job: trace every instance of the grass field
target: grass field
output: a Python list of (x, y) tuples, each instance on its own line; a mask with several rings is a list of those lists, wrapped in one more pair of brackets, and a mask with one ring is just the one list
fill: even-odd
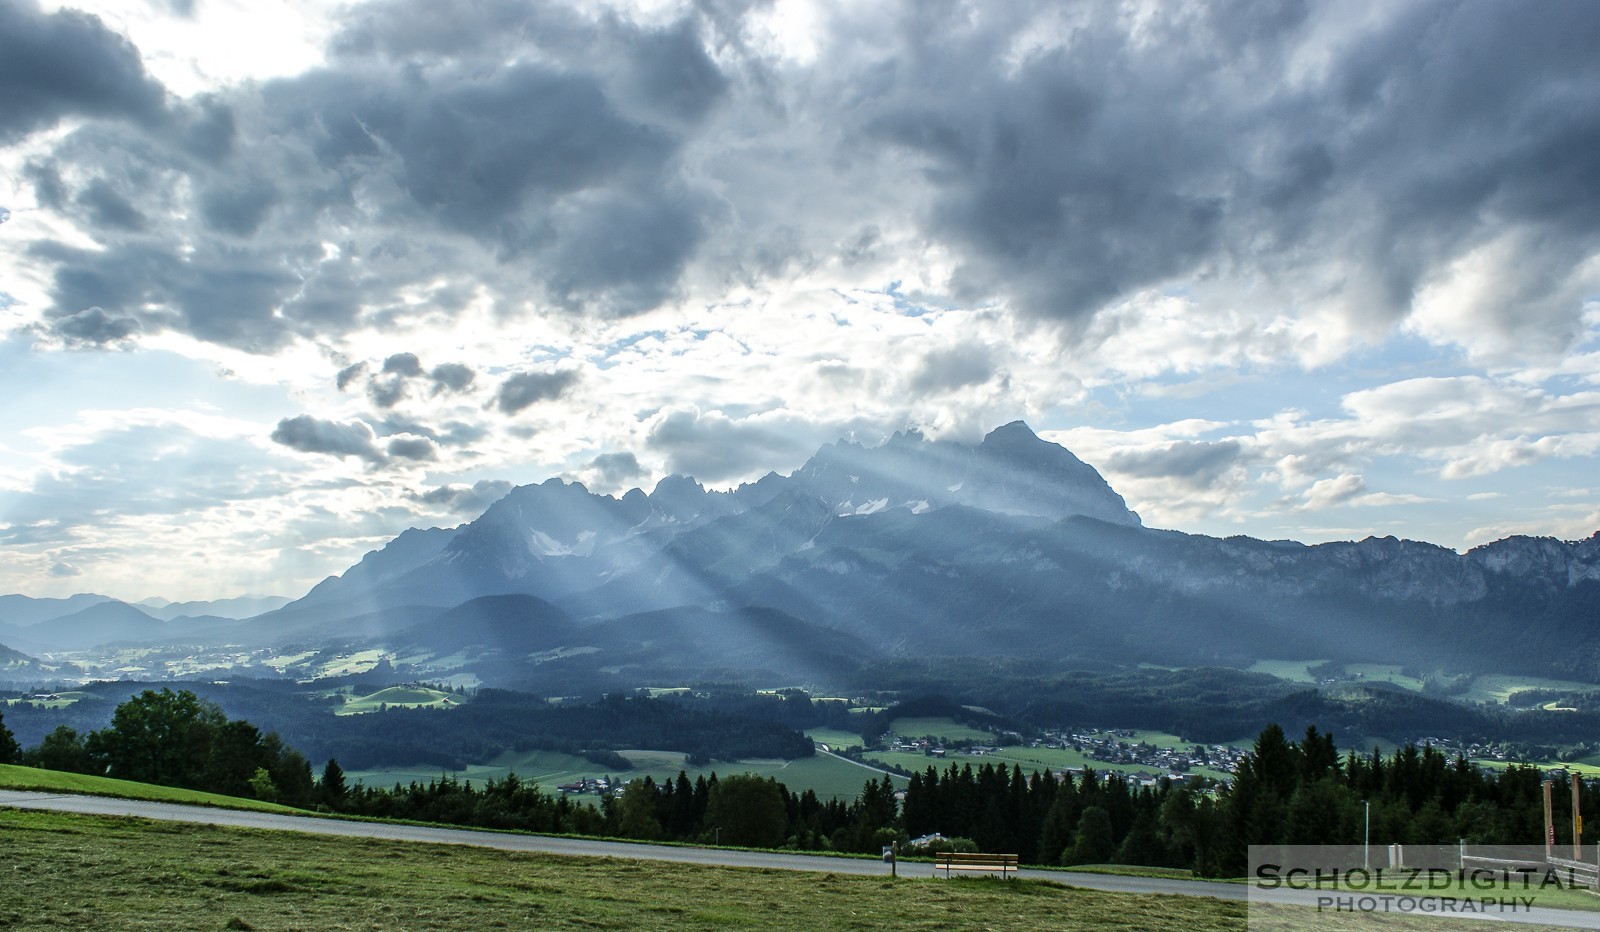
[(1525, 676), (1492, 674), (1475, 677), (1468, 692), (1456, 698), (1474, 701), (1504, 704), (1511, 693), (1525, 689), (1547, 689), (1580, 692), (1600, 691), (1600, 685), (1571, 681)]
[(894, 733), (907, 738), (916, 738), (930, 736), (949, 741), (965, 741), (983, 743), (992, 743), (997, 739), (993, 733), (961, 724), (952, 719), (936, 717), (920, 718), (895, 718), (891, 724), (891, 729)]
[(139, 929), (363, 929), (613, 928), (626, 929), (1087, 929), (1111, 927), (1200, 931), (1244, 928), (1244, 905), (1200, 898), (1100, 893), (1029, 881), (898, 879), (518, 854), (470, 848), (303, 835), (0, 809), (0, 862), (7, 878), (0, 888), (0, 926), (17, 929), (74, 928)]
[(1245, 670), (1246, 672), (1265, 673), (1286, 680), (1299, 683), (1315, 683), (1315, 678), (1309, 672), (1309, 668), (1321, 664), (1325, 660), (1258, 660)]
[(1353, 677), (1359, 675), (1363, 682), (1386, 682), (1413, 692), (1420, 692), (1424, 685), (1421, 678), (1405, 674), (1399, 665), (1350, 663), (1343, 665), (1346, 673)]
[(462, 699), (442, 690), (417, 686), (395, 686), (385, 688), (366, 696), (348, 698), (344, 705), (334, 713), (342, 716), (377, 712), (384, 708), (450, 708), (460, 703)]
[(1547, 770), (1563, 768), (1590, 779), (1600, 777), (1600, 756), (1595, 756), (1575, 761), (1546, 761), (1508, 762), (1474, 758), (1473, 763), (1486, 769), (1500, 771), (1519, 764), (1525, 764)]
[(296, 814), (301, 810), (257, 800), (232, 797), (198, 791), (131, 782), (104, 777), (69, 773), (11, 765), (0, 765), (0, 788), (22, 790), (39, 790), (157, 801)]
[(509, 752), (484, 765), (472, 765), (465, 770), (445, 772), (435, 768), (394, 768), (347, 772), (347, 778), (376, 786), (437, 780), (443, 772), (459, 779), (478, 781), (501, 779), (513, 772), (551, 792), (561, 783), (606, 776), (628, 780), (649, 774), (654, 780), (675, 779), (681, 769), (692, 781), (702, 775), (749, 773), (773, 777), (797, 794), (809, 788), (821, 799), (855, 800), (872, 774), (856, 765), (821, 754), (792, 761), (756, 760), (731, 763), (718, 761), (707, 765), (688, 765), (682, 752), (632, 749), (619, 752), (635, 766), (627, 771), (606, 770), (580, 757), (551, 751)]
[(813, 728), (805, 730), (805, 734), (816, 742), (826, 744), (832, 749), (836, 750), (853, 746), (863, 746), (864, 742), (862, 735), (837, 729), (825, 728)]
[(23, 704), (42, 709), (59, 709), (68, 707), (81, 700), (95, 698), (91, 694), (79, 691), (68, 691), (66, 692), (51, 693), (57, 698), (49, 700), (35, 700), (26, 698), (6, 699), (0, 701), (7, 705)]

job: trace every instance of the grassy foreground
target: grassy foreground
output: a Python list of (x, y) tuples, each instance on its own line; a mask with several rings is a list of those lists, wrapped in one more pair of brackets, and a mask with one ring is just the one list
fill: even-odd
[(292, 814), (304, 814), (303, 810), (258, 800), (228, 796), (199, 791), (122, 780), (106, 777), (71, 773), (11, 765), (0, 765), (0, 789), (46, 791), (153, 801)]
[(0, 928), (320, 929), (604, 928), (1011, 929), (1134, 927), (1203, 930), (1244, 928), (1244, 905), (1197, 898), (1080, 892), (1040, 882), (879, 878), (507, 853), (460, 847), (334, 838), (0, 808)]

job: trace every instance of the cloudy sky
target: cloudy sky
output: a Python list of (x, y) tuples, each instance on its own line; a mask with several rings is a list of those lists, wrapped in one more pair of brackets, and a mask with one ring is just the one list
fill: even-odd
[(297, 0), (0, 0), (0, 592), (186, 598), (298, 593), (408, 526), (458, 525), (512, 485), (560, 475), (612, 493), (683, 471), (717, 487), (796, 467), (821, 443), (848, 436), (871, 443), (900, 428), (969, 439), (1018, 417), (1096, 466), (1154, 527), (1312, 541), (1393, 534), (1461, 549), (1514, 533), (1586, 538), (1600, 526), (1600, 6), (1570, 2), (1005, 2), (376, 0), (339, 4)]

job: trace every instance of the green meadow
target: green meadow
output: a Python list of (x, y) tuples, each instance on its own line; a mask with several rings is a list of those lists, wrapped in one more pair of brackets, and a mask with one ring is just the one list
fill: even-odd
[(810, 789), (823, 799), (855, 800), (866, 781), (876, 775), (869, 770), (824, 754), (789, 761), (777, 760), (716, 761), (703, 765), (689, 764), (681, 752), (632, 748), (618, 752), (634, 765), (628, 770), (607, 770), (579, 756), (550, 751), (506, 752), (488, 763), (453, 772), (424, 767), (347, 771), (347, 779), (385, 787), (395, 783), (426, 782), (445, 776), (480, 782), (514, 773), (521, 779), (537, 783), (548, 792), (555, 792), (557, 785), (607, 776), (624, 781), (648, 775), (658, 782), (673, 779), (683, 770), (692, 781), (702, 776), (748, 773), (773, 777), (796, 793)]
[(828, 745), (830, 749), (837, 750), (854, 746), (864, 746), (864, 740), (861, 734), (838, 729), (820, 728), (805, 729), (805, 734), (816, 742)]
[(869, 877), (501, 852), (476, 848), (317, 836), (67, 814), (0, 809), (1, 927), (25, 930), (66, 928), (265, 930), (309, 929), (414, 930), (573, 928), (652, 929), (1088, 929), (1114, 927), (1202, 931), (1244, 928), (1245, 906), (1213, 899), (1083, 891), (1038, 881)]
[(446, 709), (462, 702), (461, 698), (442, 690), (418, 686), (391, 686), (365, 696), (347, 698), (346, 702), (336, 711), (336, 715), (351, 715), (377, 712), (385, 708), (437, 708)]
[(947, 741), (986, 743), (994, 743), (998, 738), (991, 732), (971, 727), (947, 718), (936, 717), (920, 718), (907, 717), (894, 719), (890, 729), (896, 734), (906, 738), (934, 737)]

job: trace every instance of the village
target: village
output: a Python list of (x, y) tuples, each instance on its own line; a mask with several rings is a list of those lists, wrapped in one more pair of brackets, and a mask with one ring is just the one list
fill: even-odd
[(995, 757), (1003, 761), (1020, 756), (1021, 750), (1064, 751), (1089, 759), (1086, 764), (1049, 767), (1058, 776), (1080, 772), (1097, 764), (1105, 764), (1141, 785), (1155, 785), (1165, 778), (1178, 782), (1191, 779), (1202, 771), (1231, 774), (1248, 749), (1226, 745), (1202, 745), (1166, 746), (1140, 740), (1137, 732), (1126, 729), (1056, 729), (1043, 731), (1039, 737), (1026, 740), (1017, 732), (1000, 732), (996, 737), (1000, 744), (991, 745), (926, 736), (912, 737), (891, 734), (885, 737), (885, 749), (892, 752), (922, 754), (929, 758), (942, 759), (954, 754), (976, 757)]

